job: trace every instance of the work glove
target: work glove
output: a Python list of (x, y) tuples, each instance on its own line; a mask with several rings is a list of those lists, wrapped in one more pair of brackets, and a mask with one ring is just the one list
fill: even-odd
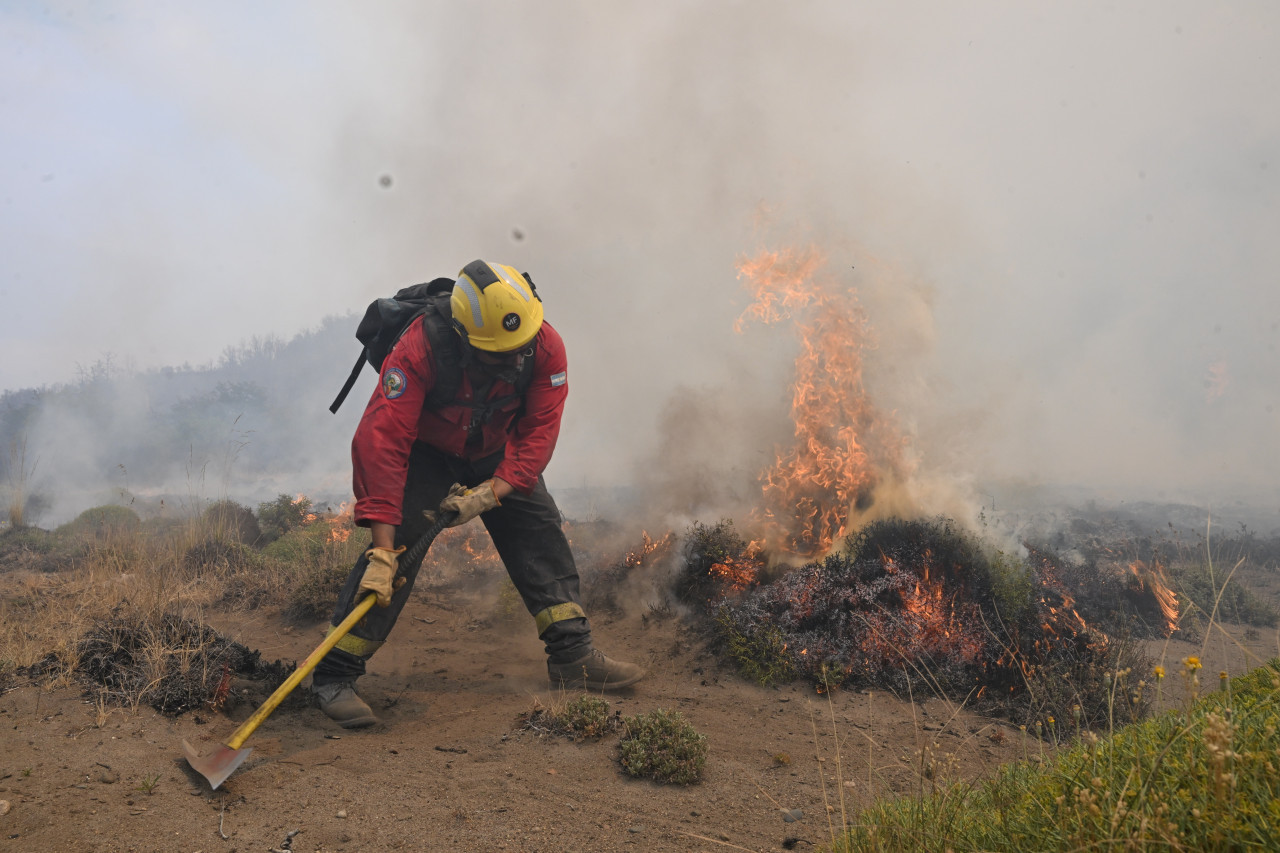
[(439, 512), (444, 513), (453, 512), (458, 514), (447, 526), (454, 527), (464, 524), (484, 512), (501, 505), (494, 490), (493, 480), (489, 479), (470, 489), (457, 483), (450, 489), (449, 493), (439, 506)]
[(377, 605), (384, 608), (390, 605), (393, 591), (403, 585), (405, 578), (395, 578), (398, 564), (398, 556), (407, 549), (403, 546), (397, 549), (371, 548), (366, 552), (368, 563), (359, 585), (357, 593), (358, 598), (371, 591), (377, 595)]

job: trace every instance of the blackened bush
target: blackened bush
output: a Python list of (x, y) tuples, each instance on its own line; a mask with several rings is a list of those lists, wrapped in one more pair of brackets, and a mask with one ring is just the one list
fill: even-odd
[(1146, 668), (1138, 645), (1117, 640), (1087, 624), (1075, 610), (1073, 596), (1049, 567), (988, 551), (947, 519), (905, 521), (899, 519), (875, 522), (847, 541), (844, 551), (790, 570), (777, 580), (744, 589), (727, 589), (738, 580), (714, 570), (714, 562), (734, 563), (740, 543), (724, 527), (695, 529), (697, 539), (689, 548), (683, 589), (714, 606), (707, 608), (717, 652), (747, 677), (765, 684), (788, 677), (788, 670), (825, 690), (843, 683), (892, 690), (901, 694), (932, 692), (1029, 722), (1048, 715), (1067, 720), (1078, 703), (1088, 725), (1108, 718), (1104, 674), (1128, 667), (1141, 672)]

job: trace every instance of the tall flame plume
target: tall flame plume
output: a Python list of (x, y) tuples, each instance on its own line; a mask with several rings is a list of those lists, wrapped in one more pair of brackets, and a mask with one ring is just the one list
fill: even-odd
[(867, 505), (885, 466), (894, 464), (893, 441), (884, 442), (882, 433), (893, 431), (868, 398), (863, 376), (863, 352), (871, 343), (871, 327), (853, 289), (824, 273), (825, 255), (814, 247), (763, 252), (738, 264), (738, 274), (754, 298), (734, 327), (740, 333), (752, 322), (775, 324), (790, 321), (799, 341), (791, 413), (794, 424), (793, 444), (778, 451), (774, 463), (761, 474), (763, 505), (758, 518), (770, 548), (808, 557), (824, 554), (848, 531), (851, 508)]

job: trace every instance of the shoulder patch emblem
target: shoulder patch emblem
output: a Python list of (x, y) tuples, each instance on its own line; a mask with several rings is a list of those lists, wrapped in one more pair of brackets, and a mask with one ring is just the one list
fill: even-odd
[(562, 371), (551, 376), (550, 381), (552, 387), (558, 387), (567, 383), (567, 372)]
[(384, 394), (387, 399), (396, 399), (404, 393), (407, 387), (407, 380), (404, 373), (398, 368), (393, 367), (384, 372), (382, 379), (382, 387)]

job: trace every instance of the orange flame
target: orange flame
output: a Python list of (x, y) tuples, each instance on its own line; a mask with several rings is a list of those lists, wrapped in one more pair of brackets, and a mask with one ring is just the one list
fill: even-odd
[(641, 530), (642, 543), (640, 548), (628, 551), (624, 557), (624, 565), (629, 568), (633, 568), (642, 565), (648, 556), (661, 549), (665, 549), (674, 539), (674, 533), (670, 531), (655, 541), (646, 531)]
[(345, 501), (340, 504), (336, 515), (328, 519), (330, 529), (327, 541), (333, 544), (345, 543), (351, 535), (353, 526), (353, 508)]
[(741, 592), (755, 585), (760, 565), (758, 561), (751, 559), (738, 560), (730, 558), (712, 565), (708, 569), (709, 573), (716, 575), (728, 582), (730, 589), (736, 592)]
[[(739, 279), (744, 279), (754, 298), (734, 327), (741, 333), (751, 319), (770, 325), (790, 319), (800, 340), (800, 352), (796, 359), (792, 408), (794, 443), (779, 452), (773, 465), (761, 475), (764, 504), (761, 519), (771, 546), (807, 557), (828, 552), (835, 540), (846, 533), (852, 505), (868, 498), (879, 477), (865, 438), (874, 430), (886, 428), (880, 416), (869, 402), (863, 380), (862, 354), (871, 337), (870, 326), (853, 289), (819, 273), (826, 259), (815, 248), (766, 252), (738, 264)], [(892, 457), (879, 461), (892, 464)]]
[(1138, 590), (1149, 592), (1152, 598), (1158, 606), (1165, 621), (1164, 628), (1167, 636), (1178, 629), (1179, 608), (1176, 595), (1167, 585), (1163, 567), (1158, 561), (1149, 566), (1145, 561), (1138, 560), (1129, 563), (1129, 569), (1136, 581)]

